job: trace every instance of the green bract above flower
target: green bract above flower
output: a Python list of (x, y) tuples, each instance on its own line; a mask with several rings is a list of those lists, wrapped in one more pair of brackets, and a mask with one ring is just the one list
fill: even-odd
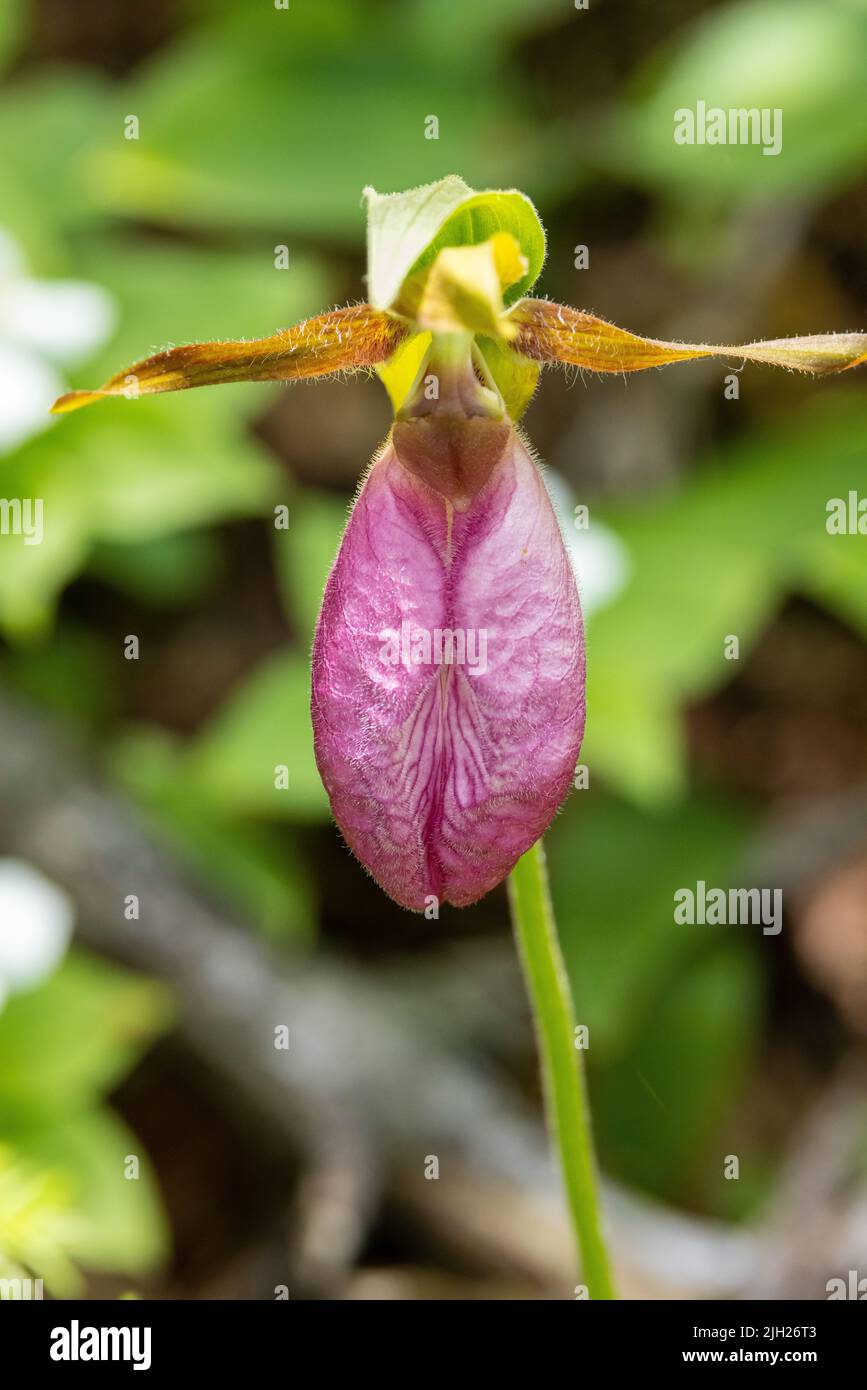
[(563, 364), (598, 372), (631, 372), (711, 355), (822, 374), (845, 370), (867, 361), (867, 333), (843, 333), (724, 346), (667, 342), (637, 335), (579, 309), (528, 297), (545, 261), (545, 233), (532, 202), (517, 190), (475, 192), (455, 175), (405, 193), (381, 194), (368, 188), (368, 303), (336, 309), (259, 340), (194, 344), (160, 352), (116, 374), (98, 390), (69, 392), (55, 403), (54, 412), (66, 412), (108, 396), (138, 396), (234, 381), (298, 380), (359, 370), (376, 370), (388, 390), (396, 415), (416, 388), (435, 338), (464, 337), (484, 386), (494, 385), (510, 418), (518, 419), (531, 399), (542, 365)]
[(527, 197), (516, 190), (475, 192), (455, 175), (407, 192), (381, 195), (371, 188), (365, 189), (368, 211), (368, 288), (371, 304), (410, 323), (415, 331), (388, 362), (377, 369), (397, 413), (406, 400), (430, 345), (430, 331), (465, 331), (485, 338), (480, 347), (511, 418), (519, 418), (532, 396), (539, 377), (539, 367), (496, 350), (497, 340), (508, 340), (516, 335), (506, 311), (530, 291), (540, 274), (546, 255), (545, 233), (535, 207)]
[(512, 238), (526, 265), (504, 290), (504, 303), (509, 306), (532, 290), (544, 263), (546, 251), (545, 233), (535, 207), (525, 195), (515, 190), (475, 192), (454, 174), (438, 182), (402, 193), (381, 195), (371, 188), (365, 189), (368, 211), (368, 299), (375, 308), (394, 311), (399, 305), (405, 282), (429, 268), (444, 248), (479, 246), (504, 233)]

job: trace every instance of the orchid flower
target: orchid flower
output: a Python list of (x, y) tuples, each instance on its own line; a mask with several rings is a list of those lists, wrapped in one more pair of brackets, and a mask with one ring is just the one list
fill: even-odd
[(845, 370), (867, 360), (867, 334), (823, 335), (725, 347), (667, 342), (638, 336), (584, 311), (529, 296), (545, 258), (545, 235), (532, 203), (517, 191), (474, 193), (457, 177), (408, 192), (384, 196), (368, 189), (368, 302), (337, 309), (258, 341), (202, 343), (163, 351), (121, 372), (96, 391), (67, 393), (53, 407), (59, 413), (111, 396), (133, 397), (234, 381), (290, 381), (366, 369), (378, 372), (394, 404), (394, 424), (363, 478), (325, 593), (313, 648), (312, 715), (317, 762), (336, 820), (352, 850), (394, 900), (411, 909), (471, 904), (509, 875), (513, 919), (536, 1020), (550, 1117), (590, 1297), (612, 1298), (615, 1290), (603, 1235), (581, 1052), (576, 1051), (574, 1013), (551, 907), (540, 840), (570, 787), (583, 736), (585, 659), (580, 604), (573, 568), (537, 462), (518, 425), (544, 365), (560, 364), (597, 372), (631, 372), (714, 355), (823, 374)]
[(352, 850), (394, 900), (417, 911), (433, 901), (469, 905), (498, 884), (547, 828), (571, 785), (584, 726), (584, 652), (578, 591), (555, 515), (531, 449), (516, 426), (544, 364), (565, 364), (592, 371), (630, 372), (715, 354), (821, 373), (847, 369), (865, 358), (866, 335), (842, 334), (722, 347), (664, 342), (637, 336), (577, 309), (526, 296), (544, 260), (545, 236), (531, 203), (518, 192), (475, 193), (454, 176), (411, 193), (381, 196), (368, 189), (370, 302), (339, 308), (261, 340), (196, 344), (160, 352), (118, 374), (97, 391), (67, 393), (53, 408), (63, 412), (105, 397), (145, 395), (233, 381), (293, 380), (378, 368), (395, 404), (395, 423), (363, 480), (325, 592), (313, 653), (312, 710), (317, 762), (336, 820)]

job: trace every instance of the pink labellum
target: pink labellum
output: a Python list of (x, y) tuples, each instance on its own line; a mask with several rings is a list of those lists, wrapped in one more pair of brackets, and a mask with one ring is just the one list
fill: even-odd
[(353, 851), (395, 901), (418, 911), (434, 898), (463, 907), (498, 884), (546, 829), (569, 789), (584, 727), (584, 646), (577, 588), (557, 522), (537, 466), (511, 425), (485, 420), (441, 417), (397, 423), (361, 488), (326, 588), (313, 651), (313, 719), (318, 766), (339, 826)]

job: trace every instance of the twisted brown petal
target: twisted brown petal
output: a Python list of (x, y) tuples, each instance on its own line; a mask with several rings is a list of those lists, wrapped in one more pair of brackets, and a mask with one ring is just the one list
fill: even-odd
[(172, 348), (151, 356), (118, 373), (96, 391), (70, 391), (54, 402), (52, 413), (66, 413), (109, 396), (124, 396), (128, 398), (229, 382), (291, 380), (317, 377), (376, 365), (386, 360), (409, 330), (392, 317), (364, 303), (331, 311), (262, 339), (200, 343)]
[(840, 372), (867, 361), (867, 334), (832, 334), (773, 340), (737, 346), (675, 343), (640, 337), (590, 314), (565, 306), (538, 299), (523, 299), (509, 316), (519, 329), (510, 347), (525, 357), (540, 363), (563, 363), (598, 372), (630, 372), (700, 357), (715, 356), (762, 362), (817, 374)]

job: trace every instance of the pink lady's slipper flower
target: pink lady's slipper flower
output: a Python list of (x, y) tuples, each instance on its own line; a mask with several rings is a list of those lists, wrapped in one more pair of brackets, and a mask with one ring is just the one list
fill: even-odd
[(435, 901), (467, 906), (499, 883), (549, 826), (571, 783), (584, 728), (584, 647), (577, 585), (540, 470), (516, 425), (545, 363), (566, 363), (590, 370), (624, 372), (716, 354), (821, 373), (843, 370), (866, 360), (867, 335), (826, 335), (725, 348), (669, 343), (638, 337), (581, 311), (526, 296), (544, 262), (544, 234), (531, 203), (516, 191), (475, 194), (455, 177), (409, 193), (382, 197), (369, 190), (369, 303), (339, 309), (259, 341), (192, 345), (160, 353), (118, 374), (99, 391), (69, 393), (54, 408), (62, 412), (110, 395), (134, 396), (230, 381), (292, 380), (376, 367), (395, 405), (395, 423), (363, 480), (326, 588), (313, 650), (312, 715), (317, 762), (337, 822), (350, 848), (397, 903), (418, 910)]

